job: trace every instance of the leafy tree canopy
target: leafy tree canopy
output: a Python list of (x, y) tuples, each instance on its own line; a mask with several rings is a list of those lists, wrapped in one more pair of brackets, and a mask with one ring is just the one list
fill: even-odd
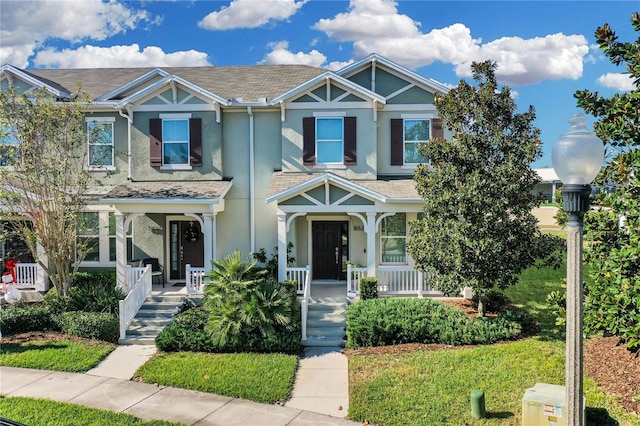
[(492, 288), (505, 288), (517, 282), (519, 273), (542, 258), (556, 264), (560, 261), (559, 251), (563, 244), (555, 237), (541, 234), (531, 210), (540, 202), (530, 191), (540, 179), (529, 165), (541, 155), (539, 130), (532, 125), (536, 115), (532, 106), (525, 113), (516, 113), (516, 107), (508, 87), (498, 88), (495, 76), (496, 65), (490, 62), (472, 64), (473, 77), (478, 83), (477, 88), (463, 81), (448, 93), (437, 97), (435, 103), (439, 116), (452, 134), (451, 139), (433, 138), (420, 147), (421, 153), (431, 161), (418, 167), (414, 177), (419, 193), (425, 201), (423, 217), (411, 225), (408, 249), (417, 266), (435, 277), (434, 286), (447, 294), (457, 293), (462, 286), (470, 286), (480, 296), (479, 311), (483, 311), (482, 296)]
[[(585, 258), (589, 265), (593, 280), (586, 285), (585, 325), (586, 331), (611, 333), (627, 341), (629, 349), (640, 350), (640, 36), (633, 42), (621, 42), (607, 23), (594, 32), (599, 47), (614, 65), (623, 66), (635, 85), (633, 90), (606, 98), (588, 90), (578, 91), (575, 95), (579, 107), (598, 119), (594, 125), (595, 133), (605, 142), (609, 160), (593, 184), (605, 190), (595, 196), (591, 203), (601, 207), (591, 211), (585, 217), (586, 238), (589, 242), (585, 251)], [(634, 13), (630, 18), (635, 32), (640, 33), (640, 14)]]

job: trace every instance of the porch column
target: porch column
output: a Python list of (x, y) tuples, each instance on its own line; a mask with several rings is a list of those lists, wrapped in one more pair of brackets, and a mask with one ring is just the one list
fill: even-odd
[(287, 217), (286, 213), (279, 211), (277, 215), (278, 221), (278, 280), (282, 281), (286, 280), (287, 254), (287, 240), (286, 221)]
[(128, 284), (126, 281), (126, 265), (127, 267), (126, 238), (124, 225), (125, 219), (124, 214), (120, 212), (115, 212), (116, 244), (116, 264), (117, 288), (122, 289), (128, 289)]
[(203, 221), (203, 229), (202, 229), (204, 240), (204, 265), (205, 270), (209, 270), (211, 267), (211, 260), (216, 259), (216, 250), (215, 245), (216, 237), (215, 214), (206, 213), (202, 215)]
[(367, 238), (367, 275), (371, 277), (376, 275), (376, 212), (367, 212), (366, 214), (367, 220), (365, 226), (365, 230)]
[[(47, 272), (39, 265), (37, 265), (38, 270), (35, 287), (37, 291), (45, 291), (49, 290), (49, 281)], [(44, 248), (41, 244), (37, 244), (36, 250), (37, 252), (37, 258), (44, 264), (48, 264), (48, 260)]]
[(552, 183), (551, 202), (554, 203), (556, 202), (556, 182), (552, 182)]

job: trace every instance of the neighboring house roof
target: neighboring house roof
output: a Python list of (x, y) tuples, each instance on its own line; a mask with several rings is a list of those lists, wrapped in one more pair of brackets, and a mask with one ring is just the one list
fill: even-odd
[(560, 180), (555, 171), (553, 168), (539, 168), (534, 170), (538, 175), (540, 178), (542, 183), (560, 182)]
[(294, 195), (314, 187), (327, 180), (371, 198), (384, 202), (423, 202), (416, 189), (415, 183), (411, 177), (399, 178), (383, 178), (367, 180), (349, 180), (330, 173), (291, 173), (275, 172), (272, 177), (265, 199), (269, 202), (288, 198)]
[(272, 99), (308, 81), (325, 72), (324, 69), (303, 65), (255, 65), (257, 66), (200, 67), (120, 68), (70, 69), (52, 69), (20, 70), (13, 67), (6, 69), (11, 72), (18, 71), (60, 92), (72, 93), (76, 91), (77, 84), (81, 83), (81, 88), (88, 93), (91, 99), (98, 99), (108, 94), (116, 96), (119, 89), (128, 87), (131, 82), (156, 70), (161, 70), (170, 75), (174, 75), (224, 99), (242, 98), (244, 102), (256, 101), (261, 98)]
[(196, 200), (194, 199), (210, 200), (223, 198), (231, 187), (232, 181), (158, 181), (128, 182), (116, 187), (106, 194), (104, 201), (138, 201), (165, 200), (169, 199), (172, 201), (183, 199)]

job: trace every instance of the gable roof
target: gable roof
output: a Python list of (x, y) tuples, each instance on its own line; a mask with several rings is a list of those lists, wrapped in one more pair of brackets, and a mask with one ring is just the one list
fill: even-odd
[(404, 75), (418, 84), (437, 92), (447, 93), (451, 88), (433, 79), (424, 77), (407, 68), (404, 67), (376, 53), (372, 53), (359, 61), (350, 64), (337, 71), (336, 73), (344, 77), (352, 75), (367, 67), (371, 66), (372, 63), (381, 64), (386, 68)]
[(330, 71), (327, 71), (284, 93), (270, 101), (271, 104), (276, 104), (281, 101), (292, 98), (307, 91), (328, 80), (347, 88), (354, 92), (376, 101), (382, 104), (386, 103), (385, 98), (374, 92), (360, 86)]
[[(256, 101), (260, 98), (274, 98), (325, 72), (324, 69), (303, 65), (257, 65), (253, 66), (207, 67), (116, 68), (74, 69), (39, 69), (26, 71), (7, 65), (13, 73), (13, 70), (22, 79), (32, 84), (44, 85), (60, 92), (74, 93), (79, 82), (82, 89), (88, 93), (91, 99), (104, 101), (119, 100), (118, 95), (132, 86), (132, 82), (143, 79), (148, 74), (161, 70), (163, 74), (175, 76), (223, 99), (242, 98), (244, 102)], [(111, 99), (106, 99), (104, 95), (110, 95)]]
[(329, 173), (308, 173), (274, 172), (265, 198), (267, 203), (284, 200), (328, 181), (364, 197), (373, 200), (385, 203), (404, 202), (425, 202), (418, 194), (414, 180), (410, 177), (399, 179), (387, 179), (351, 180)]

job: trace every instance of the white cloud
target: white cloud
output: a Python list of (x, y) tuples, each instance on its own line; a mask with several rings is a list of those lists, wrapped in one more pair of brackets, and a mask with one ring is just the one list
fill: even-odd
[(622, 73), (608, 73), (600, 76), (598, 79), (598, 83), (605, 87), (614, 89), (623, 92), (635, 90), (638, 87), (636, 87), (630, 74)]
[(294, 0), (233, 0), (229, 5), (209, 14), (198, 23), (199, 27), (209, 30), (226, 30), (240, 28), (256, 28), (265, 25), (271, 21), (286, 20), (297, 12), (304, 4), (307, 0), (298, 1)]
[(19, 67), (27, 67), (29, 57), (49, 39), (55, 38), (77, 43), (88, 39), (101, 40), (137, 27), (141, 23), (157, 24), (159, 18), (152, 17), (146, 10), (132, 8), (116, 0), (105, 2), (94, 0), (86, 1), (3, 1), (0, 10), (0, 16), (2, 47), (0, 51), (0, 63), (10, 63)]
[(137, 67), (186, 66), (203, 66), (210, 65), (207, 59), (207, 54), (193, 50), (165, 53), (160, 47), (149, 46), (141, 50), (138, 44), (107, 47), (101, 47), (86, 45), (74, 50), (66, 49), (60, 51), (50, 48), (38, 52), (33, 62), (37, 67), (52, 68), (81, 68)]
[(287, 41), (280, 41), (278, 42), (270, 43), (269, 45), (272, 49), (260, 63), (263, 64), (297, 64), (321, 67), (326, 61), (327, 57), (315, 49), (308, 53), (300, 52), (294, 53), (287, 49), (290, 47)]
[(485, 43), (481, 39), (472, 37), (471, 30), (463, 24), (456, 23), (446, 27), (423, 32), (420, 23), (407, 16), (398, 13), (396, 0), (351, 0), (348, 12), (339, 14), (330, 19), (321, 19), (314, 25), (315, 29), (323, 31), (332, 39), (342, 42), (352, 41), (355, 57), (362, 57), (375, 52), (410, 68), (425, 66), (437, 61), (453, 64), (458, 76), (465, 77), (470, 76), (470, 66), (473, 61), (493, 60), (499, 65), (496, 74), (501, 82), (512, 85), (532, 84), (546, 79), (579, 78), (582, 74), (584, 61), (588, 60), (589, 46), (585, 37), (581, 35), (554, 34), (528, 39), (516, 37), (506, 37)]

